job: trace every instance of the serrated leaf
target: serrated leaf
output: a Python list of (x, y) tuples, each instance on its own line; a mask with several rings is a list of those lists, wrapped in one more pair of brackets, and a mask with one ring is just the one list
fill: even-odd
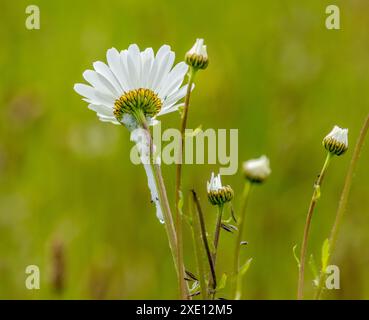
[(315, 261), (313, 254), (311, 254), (309, 260), (309, 265), (314, 278), (315, 279), (319, 278), (318, 277), (318, 271)]
[(227, 281), (227, 274), (223, 273), (221, 278), (217, 286), (216, 290), (218, 291), (224, 289), (226, 285)]
[(297, 263), (298, 269), (300, 269), (300, 261), (296, 253), (297, 244), (296, 243), (293, 247), (293, 254), (295, 259)]
[(324, 274), (327, 267), (329, 259), (330, 253), (330, 246), (329, 239), (327, 239), (323, 242), (322, 251), (322, 271)]

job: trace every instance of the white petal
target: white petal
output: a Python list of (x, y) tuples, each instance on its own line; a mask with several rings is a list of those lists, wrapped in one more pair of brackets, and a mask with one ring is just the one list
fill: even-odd
[(115, 76), (110, 69), (106, 64), (100, 61), (98, 61), (93, 64), (95, 71), (102, 76), (107, 80), (113, 85), (117, 92), (121, 94), (123, 92), (123, 88), (122, 87), (118, 81)]
[(99, 74), (95, 71), (90, 70), (86, 70), (83, 74), (84, 79), (88, 82), (94, 87), (98, 90), (105, 93), (114, 95), (118, 98), (120, 94), (114, 87), (106, 78)]
[(136, 55), (139, 55), (140, 51), (140, 50), (137, 44), (132, 44), (128, 47), (128, 52), (129, 50), (130, 54)]
[(127, 91), (129, 87), (125, 74), (124, 74), (121, 62), (120, 55), (117, 49), (113, 48), (112, 48), (107, 51), (107, 58), (108, 64), (111, 70), (114, 74), (117, 79), (124, 90)]
[(159, 71), (160, 64), (164, 56), (170, 51), (170, 47), (167, 45), (163, 45), (158, 51), (155, 58), (150, 74), (148, 83), (147, 87), (150, 89), (154, 89), (153, 86), (153, 84)]
[[(186, 85), (181, 88), (181, 89), (177, 91), (173, 94), (169, 96), (165, 101), (164, 99), (164, 104), (163, 109), (165, 109), (171, 106), (181, 99), (186, 95), (188, 85), (186, 83)], [(194, 86), (193, 84), (192, 89), (193, 91)]]
[(148, 82), (150, 74), (151, 69), (153, 64), (154, 58), (153, 48), (146, 48), (145, 51), (141, 53), (141, 66), (142, 64), (141, 73), (141, 80), (142, 86), (143, 88), (147, 87)]
[(152, 89), (157, 93), (159, 90), (162, 83), (167, 77), (169, 72), (173, 65), (175, 57), (175, 54), (172, 52), (168, 52), (161, 60), (158, 69), (156, 76), (152, 84)]
[(114, 109), (101, 105), (97, 105), (91, 104), (87, 107), (90, 109), (94, 111), (100, 115), (107, 117), (114, 117), (113, 110)]
[(127, 81), (128, 87), (127, 91), (131, 90), (136, 88), (134, 81), (132, 81), (132, 78), (130, 74), (129, 75), (127, 59), (128, 59), (128, 50), (122, 50), (120, 53), (120, 58), (122, 67), (122, 71)]
[(179, 104), (173, 104), (169, 106), (164, 109), (160, 109), (162, 110), (157, 114), (159, 116), (167, 114), (173, 112), (177, 111), (179, 107), (183, 106), (184, 104), (185, 103), (181, 103)]
[(98, 114), (97, 114), (99, 118), (100, 121), (104, 122), (108, 122), (112, 123), (116, 125), (118, 125), (122, 124), (118, 122), (115, 117), (108, 117)]
[[(141, 60), (139, 64), (138, 64), (136, 60), (138, 58), (135, 56), (131, 55), (133, 54), (128, 53), (127, 58), (127, 68), (130, 79), (133, 86), (132, 90), (133, 89), (137, 89), (141, 87), (140, 83), (141, 65)], [(138, 57), (140, 60), (140, 56), (138, 56)]]
[(166, 96), (170, 95), (174, 93), (174, 91), (178, 90), (183, 81), (186, 74), (188, 70), (188, 65), (184, 62), (180, 62), (171, 70), (166, 79), (162, 84), (159, 92), (159, 96), (165, 100)]
[(93, 104), (103, 105), (112, 107), (113, 106), (115, 101), (115, 97), (111, 95), (106, 94), (97, 90), (90, 86), (83, 84), (75, 84), (74, 89), (76, 92), (85, 97)]

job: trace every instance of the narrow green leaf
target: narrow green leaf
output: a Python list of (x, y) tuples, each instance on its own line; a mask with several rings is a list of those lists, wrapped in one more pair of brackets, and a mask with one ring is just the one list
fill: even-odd
[(248, 270), (253, 259), (251, 258), (249, 259), (248, 259), (244, 265), (240, 268), (239, 272), (241, 277), (243, 277), (246, 273)]
[(313, 254), (311, 254), (309, 260), (309, 265), (314, 278), (315, 279), (319, 278), (318, 277), (318, 271), (315, 261)]
[(236, 285), (235, 300), (240, 300), (242, 297), (242, 281), (244, 276), (248, 270), (252, 261), (252, 258), (251, 258), (246, 261), (246, 262), (240, 269), (237, 275), (236, 276)]
[(329, 259), (330, 253), (330, 246), (329, 239), (327, 239), (323, 242), (322, 251), (322, 271), (324, 274), (327, 267)]
[(217, 287), (217, 291), (224, 289), (226, 285), (227, 281), (227, 274), (223, 273), (221, 278), (219, 282), (218, 283)]

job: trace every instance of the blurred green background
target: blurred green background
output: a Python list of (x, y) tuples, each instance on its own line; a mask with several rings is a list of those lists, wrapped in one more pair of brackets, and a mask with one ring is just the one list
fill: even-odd
[[(250, 243), (243, 251), (242, 259), (253, 257), (253, 263), (244, 280), (244, 299), (295, 299), (298, 269), (291, 248), (301, 242), (304, 222), (313, 184), (326, 156), (320, 142), (335, 124), (349, 128), (350, 149), (345, 156), (335, 159), (327, 175), (311, 229), (309, 251), (319, 260), (322, 242), (328, 237), (354, 144), (369, 107), (369, 2), (365, 0), (341, 1), (310, 0), (252, 1), (150, 1), (146, 0), (104, 1), (32, 1), (18, 0), (1, 2), (0, 49), (0, 298), (138, 299), (177, 298), (177, 284), (164, 228), (156, 219), (143, 168), (132, 164), (129, 159), (131, 144), (128, 131), (118, 126), (102, 123), (73, 90), (74, 83), (83, 81), (81, 72), (92, 67), (92, 62), (105, 59), (106, 50), (111, 47), (122, 49), (135, 42), (142, 48), (150, 46), (156, 50), (164, 43), (171, 45), (179, 62), (198, 36), (205, 38), (210, 59), (209, 68), (197, 76), (189, 118), (189, 127), (239, 129), (239, 162), (265, 154), (270, 157), (273, 172), (268, 182), (254, 190), (249, 207), (244, 238)], [(334, 261), (341, 270), (341, 289), (327, 294), (327, 298), (369, 298), (369, 196), (369, 147), (367, 143), (360, 160)], [(188, 198), (190, 188), (195, 187), (199, 194), (211, 229), (215, 218), (215, 210), (206, 201), (206, 181), (219, 166), (201, 165), (185, 165), (183, 190)], [(219, 268), (229, 272), (235, 237), (223, 231), (221, 236)], [(325, 25), (325, 7), (333, 3), (341, 8), (341, 30), (326, 30)], [(25, 267), (32, 264), (39, 265), (41, 272), (41, 289), (30, 291), (25, 288)], [(39, 5), (41, 13), (41, 30), (25, 29), (25, 7), (31, 4)], [(240, 171), (237, 175), (223, 177), (223, 183), (232, 185), (235, 191), (234, 208), (238, 210), (243, 179)], [(186, 263), (191, 271), (196, 271), (190, 233), (186, 228)], [(64, 263), (63, 275), (64, 289), (58, 293), (53, 280), (60, 256)], [(163, 168), (170, 198), (174, 204), (174, 166)], [(178, 127), (178, 113), (162, 117), (164, 127)], [(312, 273), (306, 270), (306, 297), (312, 297)]]

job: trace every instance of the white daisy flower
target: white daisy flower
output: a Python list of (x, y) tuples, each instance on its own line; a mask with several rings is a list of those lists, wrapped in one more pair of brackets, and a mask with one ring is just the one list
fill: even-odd
[(207, 182), (207, 190), (208, 198), (211, 204), (216, 205), (221, 205), (232, 200), (234, 193), (232, 189), (229, 185), (225, 186), (222, 185), (220, 173), (216, 176), (215, 177), (213, 171), (211, 175), (210, 181)]
[[(86, 70), (82, 75), (90, 85), (78, 84), (74, 86), (75, 91), (84, 97), (84, 101), (89, 102), (89, 108), (97, 113), (98, 118), (102, 121), (117, 124), (124, 124), (131, 132), (131, 140), (135, 142), (147, 175), (152, 200), (155, 204), (157, 216), (162, 223), (164, 222), (156, 184), (150, 159), (150, 139), (146, 130), (139, 130), (147, 125), (153, 125), (157, 116), (176, 111), (181, 104), (177, 103), (186, 95), (187, 85), (181, 87), (189, 67), (183, 61), (174, 66), (175, 55), (168, 45), (163, 45), (155, 56), (152, 47), (141, 51), (136, 44), (131, 44), (127, 50), (119, 51), (113, 47), (107, 51), (107, 64), (99, 61), (93, 63), (94, 70)], [(156, 157), (155, 163), (160, 164), (160, 157)]]
[(348, 148), (348, 129), (343, 129), (337, 126), (334, 126), (334, 127), (330, 133), (323, 139), (323, 146), (331, 153), (339, 156), (346, 152)]
[(178, 101), (186, 95), (187, 85), (180, 87), (189, 68), (183, 61), (173, 67), (175, 55), (168, 45), (164, 45), (160, 48), (155, 57), (152, 47), (141, 51), (136, 44), (131, 44), (127, 50), (119, 51), (113, 47), (107, 51), (107, 64), (100, 61), (93, 63), (94, 70), (86, 70), (82, 75), (90, 85), (78, 84), (74, 86), (75, 91), (84, 97), (84, 101), (89, 102), (89, 108), (97, 113), (100, 120), (118, 124), (123, 123), (130, 131), (140, 126), (141, 122), (146, 119), (150, 125), (156, 117), (177, 110), (180, 105)]
[(260, 183), (267, 179), (270, 174), (271, 174), (270, 163), (269, 159), (264, 155), (259, 158), (249, 160), (243, 163), (243, 171), (245, 175), (246, 178), (252, 182), (259, 183)]

